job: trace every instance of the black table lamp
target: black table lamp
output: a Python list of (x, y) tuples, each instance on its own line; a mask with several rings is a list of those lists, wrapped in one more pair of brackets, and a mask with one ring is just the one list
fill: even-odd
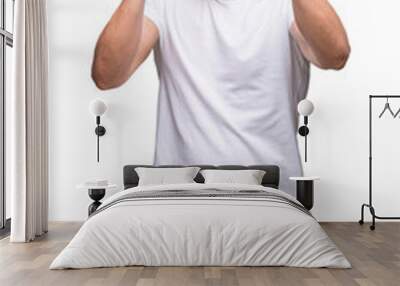
[(106, 130), (103, 126), (99, 125), (101, 124), (101, 116), (105, 113), (107, 109), (107, 105), (102, 101), (98, 99), (96, 99), (90, 102), (89, 108), (90, 112), (96, 117), (96, 123), (97, 127), (95, 129), (95, 133), (97, 136), (97, 162), (99, 162), (99, 138), (100, 136), (104, 136), (106, 132)]
[(314, 106), (312, 102), (309, 100), (305, 99), (301, 101), (300, 101), (298, 105), (298, 113), (304, 117), (304, 125), (300, 127), (298, 131), (301, 136), (305, 137), (305, 162), (307, 162), (307, 137), (310, 131), (308, 127), (308, 117), (312, 114), (314, 110)]

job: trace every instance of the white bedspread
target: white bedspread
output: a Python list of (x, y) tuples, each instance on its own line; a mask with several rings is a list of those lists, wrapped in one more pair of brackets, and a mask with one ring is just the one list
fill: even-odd
[[(135, 265), (156, 266), (281, 266), (349, 268), (350, 264), (313, 217), (289, 205), (260, 199), (234, 199), (228, 198), (214, 198), (154, 199), (120, 202), (100, 212), (87, 220), (73, 239), (52, 263), (49, 269), (107, 267)], [(202, 190), (206, 188), (216, 188), (229, 191), (236, 190), (264, 190), (295, 199), (281, 191), (260, 186), (208, 184), (186, 184), (178, 185), (137, 187), (119, 193), (106, 200), (102, 206), (132, 192), (151, 190)]]

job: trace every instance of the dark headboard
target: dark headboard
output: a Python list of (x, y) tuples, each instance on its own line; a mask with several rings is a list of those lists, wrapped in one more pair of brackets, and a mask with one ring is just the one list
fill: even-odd
[[(267, 187), (271, 187), (277, 189), (279, 188), (280, 170), (278, 166), (272, 165), (254, 165), (250, 166), (230, 165), (219, 166), (205, 165), (195, 165), (203, 169), (210, 169), (233, 170), (242, 170), (249, 169), (262, 170), (267, 171), (262, 181), (262, 185)], [(138, 186), (139, 178), (135, 170), (135, 168), (139, 167), (158, 168), (184, 167), (185, 166), (171, 165), (156, 166), (148, 165), (128, 165), (124, 167), (123, 172), (124, 189), (132, 188)], [(200, 173), (196, 176), (195, 181), (198, 183), (204, 183), (204, 179)]]

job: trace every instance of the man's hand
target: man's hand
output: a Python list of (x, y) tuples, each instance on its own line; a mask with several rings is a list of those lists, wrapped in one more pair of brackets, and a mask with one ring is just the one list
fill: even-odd
[(296, 40), (306, 58), (319, 67), (325, 69), (342, 69), (345, 65), (350, 54), (350, 45), (344, 28), (337, 14), (327, 0), (292, 0), (295, 17), (295, 22), (291, 28), (291, 33)]
[(123, 84), (146, 58), (157, 41), (159, 36), (157, 28), (152, 22), (143, 15), (144, 11), (144, 0), (123, 0), (103, 31), (97, 43), (92, 68), (92, 77), (97, 87), (103, 90), (114, 88)]

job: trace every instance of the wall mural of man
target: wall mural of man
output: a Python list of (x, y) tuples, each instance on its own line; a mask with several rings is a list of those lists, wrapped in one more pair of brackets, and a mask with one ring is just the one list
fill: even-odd
[(291, 192), (288, 177), (302, 174), (301, 166), (296, 137), (297, 119), (296, 106), (298, 101), (306, 97), (309, 80), (309, 62), (322, 69), (343, 69), (350, 53), (350, 47), (345, 30), (338, 16), (327, 0), (123, 0), (102, 33), (97, 44), (93, 63), (92, 76), (97, 86), (104, 90), (118, 87), (128, 80), (153, 49), (160, 81), (155, 158), (155, 164), (278, 164), (281, 168), (281, 189)]

